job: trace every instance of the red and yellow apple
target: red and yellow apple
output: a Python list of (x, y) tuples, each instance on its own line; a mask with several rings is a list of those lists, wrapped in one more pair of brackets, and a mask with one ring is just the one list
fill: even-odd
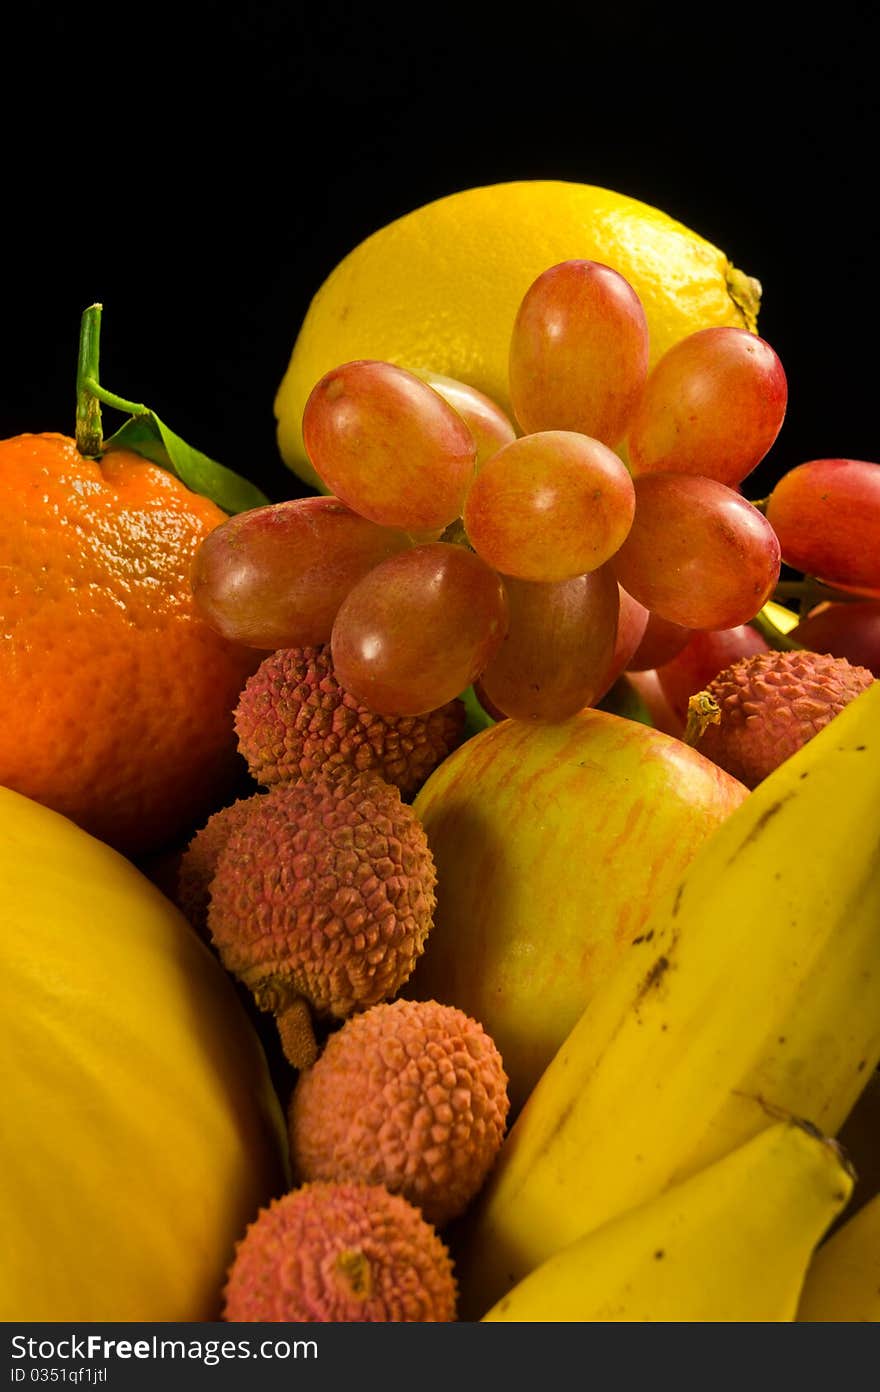
[(472, 738), (452, 754), (430, 777), (414, 802), (438, 866), (438, 901), (434, 928), (405, 994), (455, 1005), (477, 1019), (497, 1042), (509, 1077), (512, 1109), (517, 1110), (617, 959), (640, 933), (654, 900), (672, 887), (704, 840), (748, 794), (742, 785), (682, 742), (642, 724), (591, 708), (561, 723), (542, 725), (506, 720)]

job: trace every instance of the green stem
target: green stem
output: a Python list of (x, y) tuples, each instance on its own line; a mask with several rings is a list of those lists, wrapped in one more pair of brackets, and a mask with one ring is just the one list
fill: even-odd
[[(102, 304), (95, 303), (82, 312), (76, 382), (76, 447), (83, 458), (101, 459), (105, 452), (122, 449), (131, 451), (171, 472), (193, 491), (209, 498), (230, 515), (269, 504), (266, 495), (248, 480), (191, 447), (171, 430), (146, 406), (119, 396), (101, 386), (99, 376), (99, 354)], [(129, 417), (121, 427), (104, 442), (101, 403)]]
[(442, 534), (439, 539), (444, 543), (461, 545), (467, 549), (473, 549), (467, 536), (462, 519), (459, 517), (449, 524)]
[(147, 406), (122, 398), (102, 387), (99, 380), (99, 360), (102, 305), (97, 303), (87, 308), (82, 314), (77, 372), (76, 442), (79, 453), (87, 458), (100, 458), (103, 448), (101, 403), (131, 416), (149, 415)]
[(762, 610), (750, 620), (750, 625), (758, 631), (767, 641), (771, 649), (779, 651), (793, 651), (802, 650), (804, 645), (793, 639), (779, 628)]
[(99, 374), (99, 353), (102, 304), (96, 302), (83, 312), (81, 322), (76, 385), (76, 428), (75, 435), (77, 448), (84, 457), (100, 457), (103, 443), (100, 399), (95, 389)]
[(482, 730), (491, 728), (496, 722), (481, 706), (472, 685), (460, 694), (466, 710), (466, 738), (470, 738), (474, 734), (478, 733)]
[(787, 599), (796, 599), (810, 608), (825, 601), (837, 603), (856, 602), (866, 596), (838, 590), (810, 577), (797, 581), (781, 581), (776, 587), (773, 598), (781, 602)]
[(102, 387), (94, 377), (85, 377), (84, 383), (89, 392), (93, 394), (101, 403), (133, 416), (150, 414), (149, 408), (142, 404), (133, 402), (122, 398)]

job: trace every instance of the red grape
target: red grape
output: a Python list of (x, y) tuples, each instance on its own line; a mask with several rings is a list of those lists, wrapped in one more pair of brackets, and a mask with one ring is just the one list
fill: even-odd
[(463, 547), (442, 542), (429, 542), (401, 553), (379, 564), (354, 586), (340, 607), (332, 630), (331, 647), (334, 669), (340, 684), (372, 711), (390, 715), (418, 715), (434, 709), (460, 694), (482, 672), (502, 641), (507, 627), (507, 601), (502, 580), (477, 555)]
[(562, 720), (594, 702), (606, 689), (602, 684), (613, 655), (618, 614), (618, 585), (608, 566), (555, 584), (505, 579), (509, 610), (508, 635), (481, 675), (480, 687), (493, 707), (516, 719), (551, 721)]
[(360, 514), (381, 525), (417, 532), (442, 529), (460, 515), (464, 495), (474, 472), (476, 449), (474, 438), (462, 418), (436, 391), (410, 372), (385, 362), (361, 360), (345, 364), (326, 374), (311, 391), (303, 415), (304, 440), (311, 464), (328, 489)]
[(619, 548), (632, 523), (635, 493), (630, 475), (619, 457), (595, 439), (569, 431), (548, 431), (522, 437), (498, 451), (477, 475), (465, 499), (463, 521), (471, 545), (487, 563), (507, 576), (534, 581), (561, 581), (600, 567)]
[(631, 596), (618, 583), (618, 618), (614, 648), (610, 662), (601, 681), (599, 693), (592, 704), (601, 699), (625, 669), (640, 645), (649, 619), (649, 612)]
[(789, 636), (811, 651), (846, 658), (851, 664), (868, 668), (880, 679), (880, 601), (865, 601), (822, 604), (790, 630)]
[(549, 268), (529, 288), (518, 310), (510, 341), (509, 378), (511, 399), (516, 419), (526, 434), (547, 430), (569, 430), (586, 434), (612, 447), (622, 440), (644, 385), (648, 364), (648, 329), (644, 309), (634, 289), (617, 271), (594, 261), (570, 260)]
[(497, 722), (509, 718), (490, 699), (484, 689), (480, 678), (476, 678), (473, 684), (473, 691), (480, 709), (493, 720)]
[(476, 469), (479, 470), (498, 449), (514, 440), (517, 436), (514, 426), (499, 406), (486, 395), (472, 386), (440, 374), (424, 373), (422, 378), (456, 410), (470, 430), (476, 444)]
[(732, 488), (709, 478), (672, 473), (647, 474), (635, 482), (636, 506), (633, 528), (612, 562), (618, 580), (625, 589), (648, 608), (669, 621), (691, 629), (724, 629), (748, 622), (771, 596), (780, 572), (780, 547), (773, 529), (761, 513)]
[(869, 595), (880, 595), (880, 464), (852, 459), (830, 458), (811, 460), (788, 471), (776, 484), (767, 501), (766, 516), (779, 537), (783, 559), (789, 566), (830, 583)]
[(715, 327), (698, 331), (679, 341), (663, 355), (651, 371), (627, 437), (628, 458), (634, 476), (657, 472), (673, 472), (710, 477), (731, 487), (740, 483), (763, 459), (779, 433), (786, 410), (788, 384), (780, 360), (769, 344), (747, 330), (731, 327)]
[(652, 670), (667, 662), (687, 644), (692, 634), (692, 630), (663, 618), (658, 614), (647, 611), (647, 620), (641, 641), (626, 665), (628, 671), (639, 671)]
[(722, 671), (740, 658), (768, 650), (768, 644), (755, 628), (746, 624), (725, 630), (694, 632), (679, 653), (657, 668), (657, 677), (673, 711), (682, 722), (686, 722), (689, 698), (699, 692)]
[(652, 726), (657, 729), (676, 738), (683, 738), (685, 724), (673, 709), (659, 681), (657, 669), (627, 672), (623, 678), (637, 693), (646, 706)]
[(260, 649), (316, 645), (328, 642), (337, 610), (351, 587), (379, 562), (412, 545), (405, 533), (370, 523), (333, 497), (312, 497), (265, 506), (233, 516), (208, 534), (195, 554), (191, 584), (196, 605), (210, 626), (229, 640)]

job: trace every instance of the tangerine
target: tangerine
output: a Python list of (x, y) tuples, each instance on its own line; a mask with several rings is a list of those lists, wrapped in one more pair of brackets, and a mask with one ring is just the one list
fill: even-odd
[(198, 615), (191, 596), (190, 569), (197, 546), (227, 515), (212, 502), (190, 490), (164, 468), (126, 450), (109, 451), (99, 460), (82, 456), (73, 440), (58, 433), (22, 434), (0, 444), (0, 783), (59, 812), (129, 856), (144, 855), (173, 843), (222, 801), (240, 770), (232, 713), (244, 682), (264, 655), (221, 639)]

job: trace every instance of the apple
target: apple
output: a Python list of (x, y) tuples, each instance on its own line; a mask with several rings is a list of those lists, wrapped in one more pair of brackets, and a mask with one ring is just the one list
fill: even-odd
[(706, 837), (749, 795), (741, 784), (682, 742), (640, 723), (590, 708), (560, 723), (539, 725), (509, 719), (477, 734), (443, 762), (422, 787), (414, 803), (436, 861), (438, 879), (436, 919), (424, 952), (403, 994), (457, 1006), (484, 1025), (500, 1050), (509, 1079), (514, 1114), (618, 958), (641, 932), (655, 898), (672, 888)]

